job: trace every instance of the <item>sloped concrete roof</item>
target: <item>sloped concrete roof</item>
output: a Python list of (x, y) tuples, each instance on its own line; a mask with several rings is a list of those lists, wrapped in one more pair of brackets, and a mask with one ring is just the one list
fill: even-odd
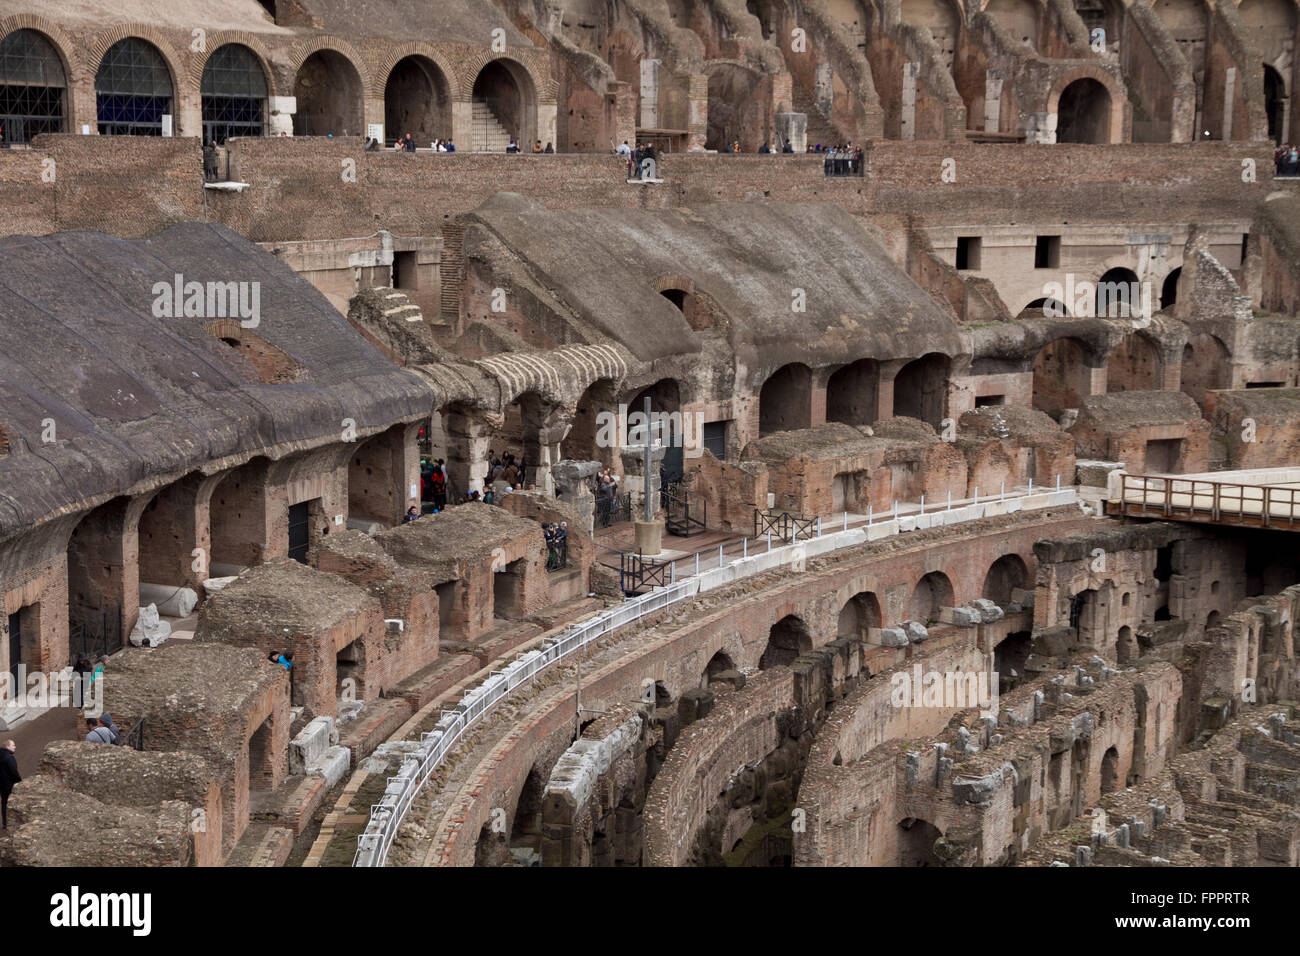
[(493, 42), (492, 29), (505, 29), (507, 45), (533, 45), (513, 24), (509, 17), (489, 0), (356, 0), (297, 0), (302, 7), (321, 19), (323, 29), (333, 33), (364, 36), (392, 36), (407, 39), (418, 38), (434, 42), (460, 41), (487, 47)]
[[(182, 474), (228, 457), (234, 463), (258, 453), (273, 454), (341, 440), (343, 419), (353, 419), (359, 435), (428, 413), (433, 395), (417, 376), (396, 368), (351, 328), (323, 296), (278, 259), (221, 225), (190, 223), (175, 226), (149, 239), (127, 240), (90, 232), (0, 239), (0, 427), (9, 441), (9, 455), (0, 458), (0, 537), (89, 499), (105, 499), (158, 476)], [(260, 324), (250, 331), (298, 364), (300, 380), (269, 385), (250, 375), (250, 364), (208, 329), (214, 320), (207, 317), (155, 318), (155, 282), (173, 283), (178, 273), (187, 281), (259, 283)], [(56, 441), (46, 441), (52, 421)]]
[[(569, 308), (642, 360), (700, 351), (701, 340), (680, 311), (658, 292), (658, 281), (666, 276), (686, 275), (728, 313), (740, 346), (746, 343), (757, 351), (757, 366), (788, 361), (795, 342), (803, 361), (912, 358), (931, 352), (957, 355), (962, 347), (954, 322), (889, 256), (870, 226), (833, 204), (725, 203), (667, 210), (586, 209), (548, 210), (516, 194), (498, 193), (470, 216), (519, 256)], [(795, 311), (796, 291), (802, 289), (805, 311)], [(467, 230), (466, 250), (471, 251), (471, 234)]]

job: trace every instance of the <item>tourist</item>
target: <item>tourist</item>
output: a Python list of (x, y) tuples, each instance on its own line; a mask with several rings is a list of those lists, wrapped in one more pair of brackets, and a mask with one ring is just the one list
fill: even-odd
[(88, 732), (83, 742), (95, 743), (113, 744), (113, 733), (96, 718), (87, 718), (86, 721)]
[(540, 140), (536, 140), (532, 148), (532, 152), (535, 154), (542, 154), (543, 150), (542, 144)]
[(18, 769), (15, 755), (16, 749), (15, 740), (9, 739), (0, 750), (0, 829), (7, 829), (7, 804), (15, 784), (19, 783), (22, 779)]
[(293, 654), (291, 653), (286, 654), (276, 651), (272, 651), (268, 656), (268, 660), (273, 663), (283, 666), (286, 670), (291, 670)]
[(511, 137), (508, 145), (505, 150), (507, 154), (518, 154), (520, 151), (516, 139)]
[(100, 723), (108, 729), (111, 735), (113, 744), (120, 745), (122, 741), (119, 728), (114, 723), (111, 714), (106, 711), (99, 716)]
[(405, 138), (405, 148), (407, 152), (414, 153), (418, 150), (412, 134), (408, 132)]
[(364, 149), (367, 152), (379, 151), (380, 145), (377, 139), (373, 138), (368, 138)]
[(485, 490), (482, 497), (482, 502), (486, 504), (493, 504), (495, 501), (495, 493), (492, 487), (488, 486)]
[(543, 150), (544, 154), (551, 155), (555, 153), (552, 143), (548, 142)]
[(455, 147), (453, 142), (450, 138), (445, 141), (446, 152), (455, 152)]
[(759, 146), (758, 152), (760, 154), (771, 154), (772, 150), (766, 141)]
[(218, 174), (218, 161), (217, 144), (214, 138), (203, 150), (204, 176), (206, 182), (213, 182), (217, 180)]
[(792, 145), (788, 140), (784, 145), (782, 152), (784, 154), (794, 154), (794, 150)]
[(403, 519), (403, 523), (408, 523), (416, 520), (421, 516), (419, 509), (413, 505), (407, 510)]

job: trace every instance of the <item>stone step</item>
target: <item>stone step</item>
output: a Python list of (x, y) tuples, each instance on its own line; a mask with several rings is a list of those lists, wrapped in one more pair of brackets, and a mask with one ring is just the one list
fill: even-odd
[(249, 805), (250, 818), (254, 821), (289, 828), (296, 836), (304, 831), (331, 788), (325, 777), (313, 776), (291, 776), (279, 787), (272, 791), (251, 791)]
[(225, 865), (241, 867), (280, 867), (284, 865), (293, 850), (294, 834), (291, 829), (273, 824), (254, 822), (249, 825), (232, 851)]

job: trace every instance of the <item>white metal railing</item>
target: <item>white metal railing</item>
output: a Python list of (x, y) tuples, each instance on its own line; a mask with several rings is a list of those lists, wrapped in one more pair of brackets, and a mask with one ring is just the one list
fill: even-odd
[[(725, 561), (720, 552), (718, 567), (629, 599), (581, 623), (571, 625), (561, 634), (544, 640), (542, 648), (528, 651), (469, 691), (453, 709), (444, 711), (434, 730), (421, 734), (419, 750), (405, 755), (397, 773), (389, 779), (380, 801), (372, 806), (367, 826), (359, 838), (352, 866), (384, 866), (396, 834), (413, 801), (445, 756), (496, 704), (544, 670), (612, 632), (679, 601), (694, 597), (702, 591), (805, 557), (811, 543), (841, 536), (843, 542), (828, 541), (823, 553), (863, 543), (867, 535), (866, 527), (847, 528), (847, 514), (843, 523), (831, 522), (827, 531), (819, 522), (816, 536), (773, 549), (770, 540), (764, 552)], [(1074, 487), (1062, 488), (1058, 488), (999, 495), (985, 502), (986, 508), (1012, 500), (1047, 507), (1076, 502)], [(968, 505), (947, 512), (961, 522), (983, 516), (981, 507)], [(733, 572), (724, 580), (716, 579), (717, 569), (725, 567)], [(933, 509), (931, 517), (946, 513), (944, 508)]]

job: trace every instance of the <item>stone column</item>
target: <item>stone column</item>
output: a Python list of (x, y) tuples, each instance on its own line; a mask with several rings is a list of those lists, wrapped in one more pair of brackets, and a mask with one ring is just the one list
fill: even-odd
[(267, 136), (278, 137), (282, 133), (289, 137), (293, 136), (293, 117), (296, 113), (296, 96), (273, 96), (268, 98), (268, 111)]
[(460, 410), (448, 410), (444, 419), (447, 447), (445, 465), (454, 494), (460, 496), (469, 491), (482, 491), (487, 467), (486, 454), (491, 444), (492, 432), (503, 424), (503, 415), (490, 416), (486, 413)]

